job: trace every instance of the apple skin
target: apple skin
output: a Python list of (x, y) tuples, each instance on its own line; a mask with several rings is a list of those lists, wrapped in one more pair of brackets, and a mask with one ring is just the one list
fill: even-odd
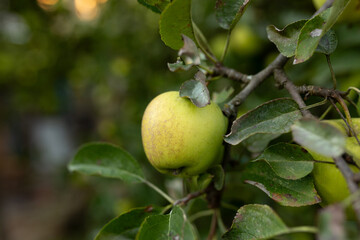
[[(360, 20), (360, 0), (350, 0), (350, 2), (343, 12), (339, 18), (339, 21), (342, 22), (350, 23), (359, 22)], [(313, 0), (313, 3), (316, 9), (318, 9), (327, 1), (325, 0)]]
[(184, 177), (188, 177), (197, 175), (204, 172), (210, 167), (217, 164), (221, 161), (223, 150), (223, 138), (227, 129), (227, 120), (218, 106), (214, 102), (202, 108), (196, 107), (189, 99), (180, 97), (178, 91), (170, 91), (159, 95), (150, 102), (145, 111), (142, 121), (142, 140), (146, 156), (150, 162), (159, 172)]
[[(326, 205), (335, 203), (340, 202), (347, 198), (350, 194), (346, 181), (341, 172), (336, 166), (332, 158), (323, 156), (312, 151), (308, 151), (316, 161), (314, 165), (313, 173), (314, 183), (317, 190), (322, 199), (322, 205)], [(335, 120), (324, 120), (323, 122), (327, 123), (335, 127), (340, 130), (343, 134), (347, 135), (348, 131), (346, 126), (342, 119), (337, 119)], [(354, 129), (358, 135), (360, 132), (360, 118), (352, 118)], [(355, 142), (354, 137), (348, 137), (346, 146), (352, 146), (352, 149), (359, 147), (360, 146), (355, 145), (355, 147), (349, 144)], [(350, 169), (355, 173), (359, 172), (359, 169), (355, 165), (350, 165)], [(348, 148), (346, 152), (350, 152)]]

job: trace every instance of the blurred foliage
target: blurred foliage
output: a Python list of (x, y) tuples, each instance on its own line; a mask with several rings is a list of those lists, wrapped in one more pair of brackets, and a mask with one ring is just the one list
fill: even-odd
[[(163, 188), (178, 189), (179, 183), (171, 177), (159, 176), (147, 162), (141, 145), (140, 123), (143, 112), (148, 102), (161, 92), (179, 89), (182, 82), (191, 78), (194, 72), (171, 73), (167, 68), (167, 62), (175, 62), (177, 53), (163, 44), (158, 33), (158, 16), (133, 0), (55, 0), (19, 1), (3, 0), (0, 4), (0, 78), (1, 127), (11, 129), (10, 148), (23, 160), (19, 167), (27, 170), (29, 176), (41, 172), (42, 165), (33, 165), (32, 161), (36, 162), (37, 155), (31, 155), (31, 140), (23, 140), (24, 133), (31, 123), (42, 117), (56, 117), (65, 119), (75, 147), (87, 141), (107, 141), (121, 146), (140, 160), (148, 178)], [(52, 176), (55, 189), (76, 188), (91, 195), (80, 225), (75, 225), (73, 230), (62, 234), (68, 239), (91, 239), (105, 222), (132, 207), (164, 203), (160, 197), (146, 186), (136, 185), (130, 188), (117, 181), (75, 175), (70, 178), (65, 169), (67, 158), (58, 169), (42, 177)], [(294, 21), (310, 17), (315, 10), (311, 1), (272, 1), (260, 0), (251, 2), (238, 27), (245, 26), (242, 34), (250, 33), (250, 42), (258, 46), (238, 46), (230, 48), (224, 64), (246, 73), (254, 73), (265, 67), (277, 54), (276, 46), (266, 39), (266, 26), (272, 24), (280, 28)], [(338, 48), (331, 57), (338, 80), (339, 89), (345, 90), (350, 86), (360, 86), (360, 25), (337, 24), (334, 28), (339, 40)], [(229, 183), (224, 194), (224, 200), (237, 207), (247, 202), (269, 204), (285, 221), (289, 226), (314, 224), (314, 218), (317, 207), (285, 208), (275, 203), (259, 190), (241, 183), (237, 176), (229, 174)], [(331, 87), (332, 83), (325, 57), (316, 53), (310, 61), (294, 66), (288, 65), (286, 70), (297, 85), (310, 84)], [(195, 0), (193, 4), (193, 17), (213, 47), (221, 49), (226, 32), (217, 25), (214, 14), (214, 1)], [(285, 91), (276, 89), (273, 81), (267, 81), (248, 98), (239, 111), (244, 112), (268, 100), (286, 95)], [(220, 79), (209, 86), (211, 93), (232, 85), (236, 92), (240, 87), (225, 79)], [(194, 221), (199, 227), (201, 235), (206, 236), (210, 220), (207, 216), (206, 221)], [(229, 225), (234, 215), (235, 210), (224, 210), (224, 222)], [(295, 234), (286, 237), (290, 239), (312, 239), (307, 235)], [(195, 202), (189, 208), (203, 209), (205, 203)], [(232, 155), (239, 156), (244, 149), (237, 147)], [(322, 106), (312, 111), (320, 113), (327, 107)], [(221, 53), (220, 49), (214, 49), (214, 53)], [(352, 112), (356, 117), (356, 111), (351, 107)], [(313, 97), (308, 103), (316, 101)], [(329, 115), (336, 117), (336, 112)], [(30, 164), (34, 167), (26, 168)]]

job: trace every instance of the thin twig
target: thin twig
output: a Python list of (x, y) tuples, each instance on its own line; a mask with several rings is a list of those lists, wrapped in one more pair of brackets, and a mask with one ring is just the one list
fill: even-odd
[(217, 214), (215, 210), (212, 217), (212, 219), (211, 224), (209, 232), (207, 239), (208, 240), (212, 240), (214, 237), (216, 233), (217, 225)]
[(190, 193), (186, 196), (183, 198), (176, 200), (173, 205), (186, 205), (189, 201), (202, 195), (206, 193), (206, 189), (199, 191), (191, 193)]
[(281, 68), (285, 65), (288, 59), (288, 58), (280, 54), (272, 63), (258, 73), (250, 77), (250, 81), (242, 91), (241, 91), (232, 99), (224, 106), (224, 111), (227, 116), (231, 116), (236, 114), (237, 110), (237, 107), (241, 105), (246, 98), (266, 79), (273, 73), (274, 69)]
[(274, 72), (274, 77), (277, 82), (280, 86), (285, 88), (289, 93), (294, 100), (298, 105), (301, 110), (302, 115), (305, 117), (313, 117), (309, 110), (305, 109), (306, 107), (306, 105), (299, 93), (295, 85), (290, 80), (285, 73), (283, 69), (275, 69)]
[(332, 66), (330, 58), (330, 55), (326, 54), (325, 54), (327, 61), (328, 65), (331, 75), (333, 83), (333, 89), (336, 89), (337, 87), (337, 83), (335, 73)]

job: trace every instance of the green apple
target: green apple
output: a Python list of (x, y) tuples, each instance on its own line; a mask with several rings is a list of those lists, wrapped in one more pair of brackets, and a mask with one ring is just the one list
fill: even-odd
[(236, 53), (241, 56), (249, 56), (253, 55), (257, 53), (261, 50), (262, 47), (261, 40), (251, 27), (247, 25), (243, 24), (238, 24), (232, 31), (230, 40), (230, 44), (229, 46), (230, 50)]
[[(332, 158), (326, 157), (316, 153), (312, 151), (308, 151), (317, 162), (314, 165), (313, 173), (314, 181), (317, 190), (322, 199), (322, 204), (325, 205), (331, 204), (342, 201), (350, 195), (347, 185), (346, 181), (339, 169), (336, 166)], [(346, 144), (346, 151), (351, 155), (352, 155), (356, 163), (360, 153), (360, 147), (357, 143), (354, 137), (347, 137)], [(348, 131), (346, 126), (342, 119), (337, 119), (335, 120), (326, 120), (323, 121), (335, 127), (341, 131), (344, 135), (348, 135)], [(360, 118), (352, 118), (353, 123), (355, 132), (360, 133)], [(354, 165), (350, 165), (350, 169), (354, 172), (359, 172), (359, 168)]]
[[(344, 22), (351, 23), (360, 21), (360, 0), (350, 0), (350, 2), (343, 12), (339, 18), (339, 21)], [(316, 9), (318, 9), (327, 1), (325, 0), (313, 0), (313, 3)]]
[(142, 140), (145, 152), (147, 157), (150, 162), (159, 172), (184, 177), (194, 176), (204, 172), (210, 167), (220, 162), (223, 151), (223, 138), (227, 129), (227, 120), (218, 106), (214, 102), (202, 108), (198, 108), (188, 99), (179, 96), (179, 92), (171, 91), (159, 95), (150, 102), (145, 111), (142, 121)]

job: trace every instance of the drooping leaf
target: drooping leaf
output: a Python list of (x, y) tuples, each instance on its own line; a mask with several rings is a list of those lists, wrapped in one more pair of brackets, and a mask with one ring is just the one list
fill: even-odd
[(244, 12), (250, 1), (251, 0), (217, 0), (216, 3), (215, 12), (217, 21), (220, 26), (225, 29), (232, 30), (240, 19)]
[(147, 217), (142, 224), (136, 237), (137, 240), (155, 240), (153, 239), (162, 240), (176, 239), (183, 240), (192, 240), (197, 238), (193, 228), (186, 216), (183, 210), (179, 206), (174, 206), (170, 214), (166, 215), (155, 215)]
[(346, 239), (347, 239), (345, 235), (344, 225), (345, 221), (345, 216), (343, 207), (339, 204), (334, 204), (336, 205), (331, 205), (321, 210), (319, 216), (319, 230), (318, 239), (321, 240)]
[(230, 134), (226, 135), (225, 141), (233, 145), (235, 145), (256, 134), (280, 134), (284, 133), (289, 132), (292, 124), (297, 120), (301, 118), (301, 113), (296, 102), (290, 99), (285, 98), (283, 99), (276, 99), (265, 103), (243, 115), (239, 118), (234, 121), (231, 130)]
[(129, 233), (131, 234), (138, 229), (145, 218), (151, 215), (159, 214), (162, 208), (156, 208), (151, 206), (147, 206), (149, 207), (136, 208), (129, 211), (113, 219), (104, 226), (100, 231), (95, 238), (95, 240), (116, 240), (116, 239), (129, 237)]
[(238, 239), (245, 240), (249, 240), (268, 239), (289, 232), (289, 229), (282, 220), (268, 205), (253, 204), (242, 206), (239, 210), (238, 210), (231, 227), (223, 236), (222, 239), (227, 240), (233, 240)]
[(174, 0), (162, 11), (159, 24), (160, 33), (162, 41), (168, 46), (178, 51), (183, 45), (182, 34), (190, 38), (195, 41), (192, 24), (191, 13), (191, 0)]
[(247, 183), (257, 187), (267, 194), (268, 196), (282, 205), (296, 207), (315, 204), (321, 201), (314, 187), (313, 180), (311, 174), (303, 178), (295, 180), (291, 180), (285, 179), (280, 177), (274, 173), (270, 166), (263, 161), (251, 162), (243, 172), (241, 178)]
[(224, 184), (225, 174), (223, 169), (221, 165), (216, 165), (208, 170), (208, 172), (212, 174), (214, 177), (213, 182), (214, 180), (214, 183), (215, 189), (220, 190), (222, 189)]
[(348, 0), (338, 0), (333, 3), (332, 8), (329, 8), (318, 15), (307, 21), (302, 29), (298, 39), (298, 42), (295, 54), (294, 63), (295, 64), (301, 63), (307, 60), (312, 56), (318, 45), (321, 38), (329, 31), (350, 1)]
[(343, 154), (345, 150), (345, 144), (346, 140), (344, 135), (335, 127), (326, 123), (321, 122), (315, 119), (307, 119), (305, 118), (298, 121), (291, 127), (294, 141), (307, 148), (315, 152), (328, 157), (337, 157)]
[(306, 150), (299, 146), (294, 144), (282, 143), (278, 143), (267, 148), (255, 161), (264, 160), (273, 170), (276, 174), (282, 178), (296, 180), (304, 177), (310, 173), (313, 169), (314, 160), (310, 154)]
[(193, 80), (189, 80), (185, 82), (184, 82), (180, 88), (180, 96), (189, 98), (195, 106), (200, 107), (200, 108), (210, 104), (210, 95), (209, 91), (206, 86), (205, 82)]
[(334, 30), (330, 29), (321, 39), (316, 49), (316, 52), (322, 53), (328, 55), (329, 55), (334, 52), (337, 46), (338, 42), (338, 40)]
[(74, 157), (69, 164), (68, 167), (70, 171), (76, 171), (80, 172), (84, 174), (94, 175), (98, 175), (103, 177), (116, 178), (120, 179), (126, 182), (142, 182), (144, 178), (142, 170), (139, 164), (129, 153), (122, 149), (113, 145), (106, 143), (90, 143), (84, 145), (79, 149)]
[(303, 27), (306, 22), (306, 20), (302, 20), (295, 22), (288, 25), (283, 29), (281, 30), (277, 28), (273, 25), (267, 27), (267, 31), (268, 39), (275, 44), (277, 48), (281, 54), (287, 57), (291, 57), (295, 55), (296, 45), (297, 47), (297, 42), (300, 32), (301, 28)]

